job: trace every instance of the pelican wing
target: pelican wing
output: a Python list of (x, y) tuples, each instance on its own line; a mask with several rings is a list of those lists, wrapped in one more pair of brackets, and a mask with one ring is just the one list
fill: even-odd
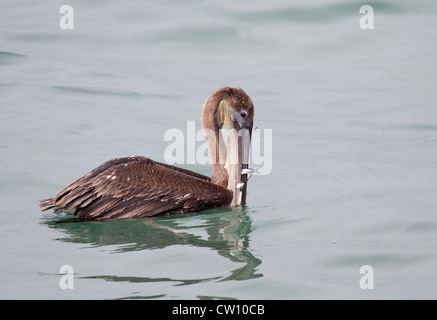
[(210, 182), (210, 178), (181, 168), (159, 163), (144, 157), (134, 157), (118, 158), (106, 162), (83, 177), (61, 190), (55, 197), (41, 201), (40, 206), (48, 209), (52, 208), (56, 210), (75, 210), (75, 215), (79, 214), (79, 221), (133, 218), (138, 218), (157, 215), (165, 215), (197, 211), (227, 205), (232, 201), (232, 192)]

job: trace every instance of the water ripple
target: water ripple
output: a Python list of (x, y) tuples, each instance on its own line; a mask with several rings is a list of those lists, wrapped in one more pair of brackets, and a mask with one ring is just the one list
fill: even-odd
[(151, 97), (155, 98), (164, 99), (176, 99), (180, 96), (169, 94), (148, 94), (140, 93), (135, 91), (127, 90), (110, 89), (94, 88), (87, 87), (69, 86), (51, 86), (52, 89), (62, 92), (68, 93), (72, 93), (88, 95), (109, 96), (113, 96), (129, 98)]
[(17, 64), (29, 57), (27, 56), (22, 54), (11, 52), (4, 51), (0, 51), (0, 65), (12, 65)]
[(338, 257), (332, 258), (327, 261), (326, 266), (331, 267), (351, 267), (363, 265), (384, 266), (394, 266), (398, 267), (404, 265), (408, 265), (416, 263), (419, 263), (424, 260), (432, 258), (432, 255), (426, 254), (407, 254), (385, 253), (376, 253), (374, 254), (350, 254), (342, 255)]
[[(362, 4), (351, 2), (344, 2), (342, 3), (334, 3), (323, 5), (299, 7), (295, 6), (291, 7), (283, 7), (274, 9), (250, 12), (244, 12), (234, 13), (234, 17), (239, 20), (256, 23), (296, 22), (308, 24), (324, 24), (342, 19), (353, 17), (358, 15), (359, 9)], [(371, 3), (365, 3), (370, 5), (380, 13), (393, 14), (403, 12), (405, 12), (405, 9), (397, 3), (369, 2)]]

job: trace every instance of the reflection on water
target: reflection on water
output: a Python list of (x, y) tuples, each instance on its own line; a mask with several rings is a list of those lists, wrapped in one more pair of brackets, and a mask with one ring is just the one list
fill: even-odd
[[(61, 219), (57, 216), (48, 218), (44, 223), (51, 228), (63, 231), (66, 235), (56, 240), (67, 242), (88, 244), (92, 247), (115, 245), (114, 253), (120, 253), (139, 250), (156, 250), (175, 245), (186, 245), (213, 249), (221, 256), (239, 264), (244, 263), (243, 267), (230, 270), (230, 275), (225, 277), (216, 277), (201, 279), (184, 279), (137, 277), (131, 277), (112, 275), (102, 275), (83, 277), (89, 279), (102, 279), (113, 282), (176, 282), (176, 285), (186, 285), (209, 281), (244, 280), (262, 277), (261, 273), (256, 273), (258, 267), (262, 262), (249, 251), (249, 235), (252, 230), (252, 222), (245, 210), (231, 210), (227, 208), (220, 208), (198, 213), (187, 214), (182, 216), (158, 217), (144, 219), (122, 220), (99, 222), (71, 222), (71, 218)], [(206, 232), (207, 238), (198, 234)]]

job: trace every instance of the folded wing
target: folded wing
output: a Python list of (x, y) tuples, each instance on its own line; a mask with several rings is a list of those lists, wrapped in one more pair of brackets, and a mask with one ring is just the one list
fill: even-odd
[(158, 215), (166, 215), (196, 211), (228, 205), (232, 200), (232, 192), (211, 182), (209, 177), (180, 168), (156, 162), (144, 157), (136, 156), (109, 160), (86, 175), (63, 189), (54, 197), (40, 202), (40, 206), (49, 209), (68, 211), (73, 210), (75, 215), (79, 215), (79, 221), (135, 218), (139, 218)]

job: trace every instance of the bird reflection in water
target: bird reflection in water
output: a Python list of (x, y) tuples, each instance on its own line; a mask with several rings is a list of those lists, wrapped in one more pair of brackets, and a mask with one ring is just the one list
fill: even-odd
[[(138, 219), (119, 220), (100, 222), (83, 222), (79, 223), (59, 221), (59, 214), (54, 217), (47, 216), (45, 223), (51, 228), (64, 231), (67, 236), (56, 240), (67, 242), (88, 244), (92, 247), (115, 246), (114, 253), (120, 253), (141, 250), (157, 250), (174, 245), (187, 245), (196, 247), (213, 249), (221, 256), (239, 264), (244, 263), (242, 267), (231, 270), (224, 275), (206, 279), (185, 279), (134, 277), (122, 277), (111, 275), (88, 276), (83, 278), (96, 278), (111, 281), (138, 282), (175, 282), (179, 285), (184, 285), (207, 281), (245, 280), (262, 277), (261, 273), (257, 273), (257, 267), (263, 262), (251, 253), (249, 249), (249, 235), (252, 230), (252, 222), (245, 209), (218, 208), (209, 210), (204, 213), (192, 213), (181, 216), (173, 216)], [(207, 237), (198, 235), (206, 233)]]

